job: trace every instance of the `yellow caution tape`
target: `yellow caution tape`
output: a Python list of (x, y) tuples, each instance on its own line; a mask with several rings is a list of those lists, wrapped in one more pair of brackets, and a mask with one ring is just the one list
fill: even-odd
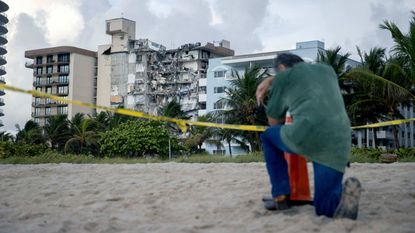
[[(175, 123), (180, 128), (183, 133), (187, 132), (188, 126), (195, 126), (210, 127), (228, 129), (247, 131), (253, 131), (262, 132), (266, 130), (267, 126), (249, 125), (220, 124), (217, 123), (192, 121), (167, 117), (163, 116), (156, 116), (145, 113), (127, 109), (116, 108), (97, 105), (74, 100), (70, 100), (46, 93), (33, 90), (27, 90), (12, 86), (4, 84), (0, 84), (0, 89), (4, 89), (16, 92), (30, 94), (36, 97), (45, 98), (49, 98), (57, 101), (64, 102), (80, 106), (85, 107), (96, 109), (100, 109), (124, 115), (154, 120), (170, 122)], [(352, 129), (374, 128), (401, 124), (406, 123), (411, 121), (415, 121), (415, 118), (409, 118), (411, 119), (395, 120), (389, 121), (365, 125), (352, 127)]]
[(350, 127), (353, 129), (373, 128), (384, 127), (384, 126), (399, 125), (405, 123), (412, 122), (410, 121), (415, 121), (415, 118), (411, 118), (407, 119), (404, 119), (394, 120), (382, 122), (370, 124), (359, 126)]
[(100, 109), (124, 115), (147, 119), (163, 121), (175, 123), (180, 128), (182, 132), (186, 132), (188, 128), (188, 125), (221, 128), (238, 130), (251, 131), (265, 131), (266, 127), (264, 126), (240, 125), (225, 124), (221, 124), (206, 122), (198, 122), (179, 119), (162, 116), (156, 116), (140, 112), (127, 109), (123, 109), (103, 106), (83, 102), (74, 100), (70, 100), (46, 93), (34, 90), (27, 90), (12, 86), (4, 84), (0, 84), (0, 89), (4, 89), (16, 92), (30, 94), (36, 97), (45, 98), (49, 98), (57, 101), (64, 102), (80, 106), (85, 107), (96, 109)]

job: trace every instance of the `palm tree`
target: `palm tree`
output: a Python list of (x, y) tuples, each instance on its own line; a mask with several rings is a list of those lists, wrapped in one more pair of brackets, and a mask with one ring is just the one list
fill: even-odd
[(351, 54), (347, 53), (343, 55), (340, 54), (341, 47), (337, 46), (336, 48), (318, 52), (317, 61), (319, 63), (327, 64), (328, 65), (332, 67), (337, 75), (339, 77), (344, 76), (343, 75), (345, 71), (345, 65), (347, 60)]
[(394, 69), (394, 72), (396, 72), (410, 80), (415, 85), (415, 11), (411, 11), (412, 17), (410, 21), (408, 33), (405, 36), (395, 23), (385, 20), (380, 26), (381, 30), (382, 29), (388, 30), (390, 32), (394, 42), (394, 45), (391, 51), (396, 59), (391, 65)]
[(83, 118), (80, 122), (75, 122), (71, 121), (71, 128), (73, 133), (72, 137), (65, 144), (65, 150), (64, 148), (65, 153), (72, 151), (78, 152), (78, 154), (86, 152), (96, 153), (98, 149), (98, 143), (99, 135), (96, 130), (98, 125), (96, 121), (92, 119), (87, 118)]
[(62, 150), (66, 142), (70, 137), (71, 133), (69, 127), (69, 123), (66, 115), (54, 115), (56, 116), (51, 116), (47, 121), (46, 125), (43, 127), (47, 138), (50, 144), (52, 149)]
[[(258, 85), (265, 77), (269, 76), (266, 70), (262, 70), (260, 66), (255, 66), (251, 68), (247, 67), (246, 66), (244, 74), (241, 78), (237, 72), (235, 72), (235, 78), (229, 82), (231, 87), (225, 90), (227, 97), (221, 99), (226, 105), (226, 110), (222, 110), (217, 113), (219, 117), (223, 117), (226, 123), (232, 124), (263, 125), (267, 124), (266, 116), (264, 111), (258, 111), (259, 109), (257, 105), (255, 93)], [(256, 151), (260, 150), (260, 146), (259, 133), (255, 132), (240, 132), (240, 136), (248, 140), (252, 151)]]
[[(354, 69), (347, 77), (358, 81), (356, 82), (361, 91), (367, 94), (367, 99), (361, 99), (348, 107), (351, 109), (360, 107), (370, 109), (377, 108), (381, 114), (380, 118), (394, 119), (403, 117), (400, 113), (399, 106), (408, 106), (413, 104), (415, 88), (415, 12), (411, 10), (412, 16), (408, 33), (404, 35), (399, 28), (392, 22), (385, 20), (380, 26), (381, 29), (388, 30), (391, 34), (395, 44), (392, 49), (392, 57), (386, 59), (384, 49), (374, 48), (367, 54), (362, 55), (361, 51), (358, 48), (358, 52), (362, 60), (363, 67), (359, 69)], [(396, 126), (392, 126), (396, 148), (399, 148), (398, 132)]]
[(1, 131), (0, 134), (0, 141), (7, 142), (13, 142), (14, 138), (14, 136), (8, 132), (5, 131)]
[(111, 126), (111, 120), (113, 116), (114, 115), (110, 112), (106, 111), (102, 111), (95, 116), (94, 119), (97, 123), (97, 128), (98, 132), (104, 132), (112, 129)]
[[(410, 91), (412, 84), (407, 78), (395, 72), (395, 68), (396, 58), (391, 58), (387, 59), (385, 55), (385, 49), (379, 48), (372, 48), (369, 53), (363, 53), (358, 48), (358, 53), (362, 60), (362, 67), (351, 70), (345, 77), (353, 82), (354, 98), (348, 108), (352, 116), (352, 119), (356, 119), (356, 115), (362, 119), (367, 120), (367, 122), (375, 122), (381, 120), (402, 118), (399, 109), (400, 106), (409, 104), (415, 97)], [(393, 126), (394, 139), (396, 148), (399, 148), (399, 143), (396, 126)]]
[(187, 119), (191, 118), (183, 111), (182, 112), (181, 107), (179, 101), (178, 103), (175, 99), (170, 102), (166, 104), (166, 105), (159, 109), (158, 114), (167, 117), (183, 119)]
[(37, 123), (32, 120), (28, 120), (25, 124), (24, 128), (22, 130), (18, 124), (16, 124), (16, 129), (17, 127), (18, 132), (16, 135), (16, 142), (21, 142), (29, 144), (41, 144), (45, 143), (45, 139), (43, 135), (42, 130)]

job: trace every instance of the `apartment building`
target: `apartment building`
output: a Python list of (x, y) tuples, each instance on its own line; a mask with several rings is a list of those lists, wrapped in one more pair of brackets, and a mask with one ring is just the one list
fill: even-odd
[[(6, 53), (7, 55), (7, 51), (5, 46), (8, 42), (6, 35), (8, 34), (7, 24), (9, 21), (6, 14), (5, 13), (9, 8), (9, 7), (5, 2), (0, 0), (0, 83), (1, 83), (5, 84), (5, 80), (4, 75), (6, 75), (6, 71), (4, 66), (7, 62), (5, 56)], [(3, 98), (0, 98), (0, 107), (6, 105), (5, 104)], [(5, 94), (4, 90), (0, 88), (0, 96), (4, 96)], [(4, 116), (4, 114), (3, 109), (0, 108), (0, 117)], [(0, 119), (0, 127), (2, 127), (3, 123)]]
[[(32, 50), (25, 51), (25, 57), (33, 60), (25, 64), (27, 68), (33, 69), (33, 86), (35, 90), (59, 96), (66, 99), (79, 101), (96, 104), (96, 71), (97, 61), (96, 52), (69, 46), (56, 47)], [(59, 115), (67, 115), (70, 120), (76, 113), (93, 114), (93, 109), (88, 108), (57, 101), (47, 98), (43, 98), (33, 97), (32, 104), (32, 119), (41, 126), (44, 126), (50, 116)]]
[(117, 18), (106, 21), (106, 33), (112, 37), (112, 44), (99, 46), (98, 51), (98, 84), (97, 103), (100, 105), (117, 107), (119, 106), (156, 115), (158, 114), (159, 109), (174, 99), (180, 103), (183, 111), (196, 119), (199, 109), (204, 107), (205, 102), (201, 101), (199, 95), (200, 91), (198, 79), (205, 79), (210, 58), (230, 56), (234, 55), (234, 51), (230, 49), (230, 41), (223, 40), (217, 45), (210, 43), (204, 45), (200, 43), (186, 44), (174, 49), (167, 49), (162, 45), (146, 39), (135, 39), (135, 22), (124, 18)]
[[(308, 41), (304, 42), (298, 42), (295, 49), (260, 53), (242, 55), (219, 58), (210, 59), (206, 79), (199, 79), (199, 88), (206, 91), (199, 95), (199, 98), (206, 99), (206, 108), (201, 108), (198, 113), (200, 115), (204, 115), (211, 112), (221, 110), (225, 110), (228, 108), (223, 100), (226, 96), (225, 90), (230, 86), (230, 80), (236, 79), (235, 73), (237, 72), (241, 78), (242, 77), (246, 67), (260, 66), (262, 70), (272, 75), (275, 74), (274, 65), (274, 60), (280, 53), (293, 53), (303, 58), (307, 62), (316, 62), (319, 51), (324, 51), (324, 43), (320, 41)], [(220, 147), (207, 144), (203, 146), (209, 153), (218, 154), (229, 154), (229, 150), (227, 146)], [(245, 153), (238, 144), (232, 142), (231, 146), (232, 154), (236, 155)], [(359, 66), (359, 62), (349, 59), (346, 64), (347, 68)]]

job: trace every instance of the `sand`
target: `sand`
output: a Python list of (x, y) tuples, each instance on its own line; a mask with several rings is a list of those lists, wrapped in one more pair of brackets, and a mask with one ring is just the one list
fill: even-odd
[[(309, 206), (296, 207), (282, 212), (268, 212), (263, 207), (261, 197), (269, 194), (268, 178), (263, 163), (237, 164), (200, 164), (165, 163), (159, 164), (109, 165), (85, 165), (63, 164), (28, 165), (0, 165), (0, 232), (165, 232), (359, 232), (415, 232), (415, 163), (389, 164), (355, 164), (347, 171), (346, 176), (356, 176), (361, 180), (364, 190), (361, 197), (359, 217), (357, 221), (343, 219), (339, 220), (315, 216), (313, 207)], [(309, 172), (312, 177), (312, 170), (309, 166)]]

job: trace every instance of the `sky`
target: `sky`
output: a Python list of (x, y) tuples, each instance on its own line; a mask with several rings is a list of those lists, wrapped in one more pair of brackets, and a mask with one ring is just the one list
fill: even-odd
[[(314, 40), (320, 40), (325, 42), (326, 49), (341, 45), (343, 53), (350, 52), (357, 61), (356, 45), (366, 51), (375, 46), (384, 47), (390, 49), (394, 44), (388, 31), (379, 29), (379, 24), (385, 20), (394, 21), (406, 34), (411, 16), (410, 9), (415, 10), (415, 0), (293, 0), (289, 1), (285, 0), (52, 0), (2, 0), (11, 6), (7, 14), (10, 21), (8, 25), (9, 31), (7, 49), (6, 80), (7, 84), (26, 89), (32, 89), (32, 70), (25, 67), (24, 51), (48, 47), (69, 45), (96, 51), (98, 45), (110, 44), (110, 36), (105, 34), (105, 19), (123, 17), (136, 21), (136, 38), (146, 38), (164, 45), (168, 48), (174, 48), (186, 43), (218, 41), (224, 39), (231, 41), (231, 48), (238, 54), (294, 49), (296, 42)], [(5, 114), (1, 119), (4, 125), (0, 130), (15, 133), (17, 123), (22, 127), (31, 117), (31, 96), (7, 91), (4, 97), (6, 105), (2, 107)]]

